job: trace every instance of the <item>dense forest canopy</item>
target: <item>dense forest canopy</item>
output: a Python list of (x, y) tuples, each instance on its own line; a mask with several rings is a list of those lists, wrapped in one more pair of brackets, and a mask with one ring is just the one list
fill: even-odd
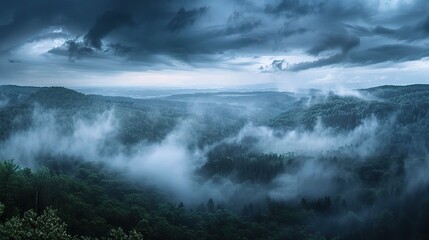
[(38, 87), (0, 86), (0, 239), (277, 239), (425, 239), (429, 237), (429, 154), (429, 85), (386, 86), (357, 90), (348, 95), (313, 90), (305, 92), (229, 92), (189, 93), (145, 99), (91, 95), (60, 87)]

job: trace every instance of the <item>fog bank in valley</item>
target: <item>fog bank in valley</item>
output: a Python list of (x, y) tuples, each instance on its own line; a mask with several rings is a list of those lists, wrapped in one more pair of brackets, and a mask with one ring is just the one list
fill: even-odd
[[(130, 179), (154, 186), (174, 196), (177, 201), (196, 203), (211, 198), (221, 202), (231, 202), (233, 198), (245, 202), (260, 201), (268, 197), (279, 200), (296, 201), (303, 197), (315, 198), (328, 195), (342, 194), (342, 198), (349, 199), (356, 196), (356, 189), (362, 187), (362, 180), (355, 169), (368, 164), (373, 164), (372, 158), (383, 155), (392, 147), (397, 129), (397, 119), (395, 111), (385, 118), (371, 115), (361, 120), (357, 126), (347, 129), (343, 129), (326, 125), (321, 117), (317, 118), (313, 127), (309, 128), (300, 125), (284, 129), (253, 122), (255, 108), (250, 108), (249, 112), (235, 112), (237, 119), (246, 119), (240, 127), (213, 142), (201, 142), (205, 135), (217, 130), (213, 122), (206, 122), (213, 112), (210, 106), (190, 104), (188, 117), (178, 119), (175, 125), (162, 139), (154, 141), (142, 139), (131, 145), (123, 143), (120, 138), (125, 126), (121, 114), (114, 107), (89, 117), (77, 113), (69, 118), (62, 115), (60, 111), (36, 105), (32, 112), (30, 125), (14, 132), (0, 144), (0, 154), (2, 158), (12, 158), (23, 166), (34, 168), (42, 166), (44, 157), (58, 161), (76, 161), (102, 163), (114, 170), (124, 172)], [(198, 174), (198, 170), (209, 161), (208, 155), (222, 145), (234, 145), (241, 146), (256, 154), (287, 154), (293, 161), (293, 165), (285, 168), (270, 181), (265, 183), (249, 182), (238, 182), (227, 176), (218, 176), (206, 179)], [(405, 174), (404, 181), (400, 187), (404, 193), (418, 189), (429, 182), (423, 171), (429, 166), (427, 159), (413, 159), (413, 149), (420, 148), (415, 146), (417, 141), (412, 144), (401, 146), (409, 156), (404, 167)], [(306, 99), (297, 98), (293, 101), (303, 101), (305, 108), (322, 103), (326, 96), (310, 104)]]

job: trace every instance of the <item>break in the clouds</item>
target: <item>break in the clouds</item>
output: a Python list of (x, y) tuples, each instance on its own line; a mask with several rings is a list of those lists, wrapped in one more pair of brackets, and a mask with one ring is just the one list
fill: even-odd
[[(355, 85), (375, 85), (389, 82), (383, 79), (398, 76), (398, 69), (410, 71), (419, 70), (413, 77), (391, 80), (396, 84), (424, 81), (425, 69), (429, 52), (429, 4), (423, 0), (328, 1), (324, 0), (238, 0), (204, 1), (190, 0), (170, 1), (166, 0), (152, 1), (127, 0), (123, 1), (91, 1), (39, 0), (33, 1), (13, 0), (1, 0), (0, 5), (0, 69), (4, 83), (41, 85), (54, 83), (62, 85), (92, 85), (96, 83), (109, 85), (144, 84), (149, 82), (156, 86), (167, 82), (173, 85), (182, 85), (187, 82), (228, 84), (231, 78), (247, 79), (233, 83), (240, 85), (273, 82), (289, 83), (297, 87), (325, 76), (336, 76), (336, 82), (344, 83), (344, 78), (354, 78)], [(141, 78), (134, 78), (137, 73), (143, 74)], [(360, 79), (372, 79), (372, 84)], [(128, 82), (132, 75), (134, 80)]]

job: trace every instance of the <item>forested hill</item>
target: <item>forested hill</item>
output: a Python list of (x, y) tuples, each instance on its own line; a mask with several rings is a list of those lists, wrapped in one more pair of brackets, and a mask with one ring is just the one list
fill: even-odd
[(218, 92), (183, 94), (144, 99), (90, 95), (62, 87), (22, 87), (0, 85), (0, 206), (0, 239), (360, 239), (426, 239), (429, 234), (429, 155), (429, 85), (386, 86), (342, 92), (330, 92), (315, 90), (295, 92)]
[[(172, 111), (172, 115), (188, 106), (188, 103), (227, 105), (232, 108), (241, 107), (256, 111), (260, 114), (266, 114), (273, 118), (266, 117), (262, 119), (273, 126), (294, 127), (301, 124), (309, 127), (313, 126), (317, 117), (322, 117), (323, 122), (330, 126), (349, 127), (355, 127), (362, 119), (372, 115), (379, 117), (383, 117), (395, 111), (416, 111), (427, 112), (429, 89), (429, 85), (389, 86), (383, 86), (366, 89), (356, 90), (355, 94), (345, 95), (338, 95), (333, 92), (310, 91), (298, 93), (282, 92), (228, 92), (184, 94), (148, 99), (136, 99), (125, 97), (108, 97), (96, 95), (85, 95), (76, 91), (60, 87), (39, 88), (35, 87), (22, 87), (10, 85), (0, 86), (1, 102), (10, 107), (31, 105), (37, 103), (49, 108), (82, 108), (87, 107), (102, 108), (111, 106), (149, 111), (155, 108), (160, 109), (167, 108)], [(403, 116), (406, 118), (411, 116)]]
[(375, 96), (385, 99), (389, 99), (409, 94), (424, 93), (428, 94), (427, 93), (429, 90), (429, 85), (421, 84), (417, 84), (413, 85), (401, 86), (388, 85), (370, 88), (361, 90), (362, 92), (366, 92)]
[(352, 128), (357, 126), (361, 120), (372, 115), (383, 118), (395, 112), (399, 113), (404, 124), (410, 123), (416, 120), (411, 118), (425, 118), (428, 109), (429, 85), (412, 85), (408, 86), (384, 86), (360, 90), (354, 92), (358, 95), (348, 96), (341, 96), (331, 93), (321, 98), (314, 97), (314, 100), (310, 98), (311, 102), (306, 106), (301, 105), (292, 111), (285, 111), (273, 119), (271, 125), (275, 126), (284, 127), (296, 126), (302, 124), (308, 127), (313, 126), (317, 117), (321, 117), (322, 121), (329, 126), (335, 127)]

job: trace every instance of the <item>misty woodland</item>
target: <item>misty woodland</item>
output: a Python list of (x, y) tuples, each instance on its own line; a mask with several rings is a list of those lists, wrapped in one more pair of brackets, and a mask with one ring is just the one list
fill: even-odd
[(102, 0), (0, 0), (0, 240), (193, 240), (429, 240), (429, 40), (429, 1), (423, 0), (182, 0), (178, 1)]

